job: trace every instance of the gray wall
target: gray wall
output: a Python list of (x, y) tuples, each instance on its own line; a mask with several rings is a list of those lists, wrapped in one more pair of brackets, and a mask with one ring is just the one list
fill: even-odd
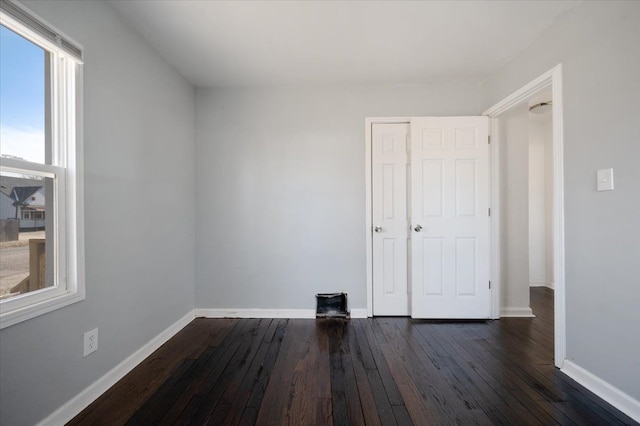
[(529, 142), (529, 119), (528, 106), (525, 102), (500, 116), (500, 136), (502, 142), (500, 146), (500, 213), (502, 285), (501, 290), (501, 309), (505, 315), (520, 315), (529, 313), (529, 214), (529, 183), (528, 174), (529, 158), (528, 154)]
[[(84, 114), (85, 144), (86, 300), (0, 331), (0, 425), (32, 425), (56, 410), (192, 309), (194, 304), (194, 207), (195, 202), (194, 143), (194, 90), (179, 76), (103, 2), (28, 2), (24, 4), (85, 46)], [(82, 358), (82, 333), (95, 327), (99, 327), (99, 350), (88, 357)]]
[(314, 309), (316, 292), (347, 291), (351, 308), (366, 308), (365, 241), (365, 140), (364, 125), (366, 116), (437, 115), (477, 115), (481, 109), (477, 85), (462, 85), (427, 87), (331, 87), (310, 89), (220, 90), (198, 89), (196, 94), (197, 186), (196, 219), (197, 229), (196, 306), (202, 308), (269, 308)]
[[(640, 2), (583, 2), (558, 20), (537, 40), (500, 71), (485, 82), (483, 89), (488, 107), (559, 63), (563, 63), (565, 160), (564, 166), (565, 200), (567, 351), (568, 358), (635, 398), (640, 400), (640, 381), (638, 377), (638, 361), (640, 357), (640, 342), (636, 332), (640, 327), (640, 192), (640, 119), (640, 56), (637, 49), (640, 36)], [(595, 170), (613, 167), (616, 189), (612, 192), (595, 192)]]
[(550, 111), (544, 114), (537, 114), (529, 113), (529, 278), (530, 284), (553, 287), (553, 208), (552, 197), (553, 193), (552, 128), (552, 115)]

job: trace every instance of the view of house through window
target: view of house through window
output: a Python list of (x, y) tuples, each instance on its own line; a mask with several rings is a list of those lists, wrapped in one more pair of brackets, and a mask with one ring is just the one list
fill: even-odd
[[(2, 170), (0, 174), (0, 300), (54, 285), (53, 263), (53, 198), (54, 180), (36, 172)], [(0, 25), (0, 127), (0, 154), (2, 158), (24, 161), (28, 171), (28, 163), (51, 164), (50, 144), (46, 135), (46, 115), (49, 109), (47, 105), (48, 52), (5, 27)]]
[(47, 195), (53, 184), (52, 179), (34, 175), (8, 176), (4, 171), (0, 176), (0, 215), (2, 239), (0, 243), (0, 300), (9, 297), (51, 286), (54, 282), (51, 268), (52, 262), (47, 262), (47, 253), (53, 253), (46, 247), (52, 243), (51, 220), (47, 220), (47, 212), (51, 213), (50, 199)]

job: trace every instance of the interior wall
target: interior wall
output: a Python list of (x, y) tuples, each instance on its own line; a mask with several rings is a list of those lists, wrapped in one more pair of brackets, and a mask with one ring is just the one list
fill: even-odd
[(197, 226), (196, 305), (201, 308), (290, 309), (315, 309), (315, 293), (346, 291), (351, 309), (366, 309), (365, 196), (365, 117), (427, 115), (478, 115), (480, 100), (477, 84), (461, 84), (456, 86), (362, 87), (338, 87), (222, 90), (198, 89), (196, 94), (197, 184), (196, 221)]
[(527, 172), (529, 165), (529, 119), (528, 104), (522, 103), (499, 116), (500, 150), (500, 217), (501, 239), (501, 316), (522, 316), (531, 315), (529, 291), (529, 177)]
[[(640, 36), (640, 2), (581, 2), (560, 18), (538, 39), (484, 83), (485, 107), (489, 107), (559, 63), (563, 66), (564, 131), (565, 280), (566, 284), (566, 347), (568, 359), (640, 401), (640, 382), (637, 378), (637, 367), (640, 356), (640, 340), (629, 336), (630, 330), (640, 329), (640, 286), (637, 281), (640, 276), (640, 240), (638, 236), (638, 218), (640, 214), (639, 168), (640, 103), (640, 55), (635, 54)], [(596, 192), (596, 169), (614, 168), (615, 191)]]
[[(195, 257), (194, 236), (195, 175), (194, 170), (194, 90), (166, 64), (146, 42), (126, 26), (106, 2), (50, 1), (25, 1), (25, 5), (83, 45), (85, 54), (84, 77), (84, 127), (86, 300), (4, 329), (0, 331), (0, 425), (32, 425), (49, 415), (193, 309)], [(99, 328), (99, 349), (83, 359), (83, 332)]]
[(545, 258), (545, 280), (547, 287), (554, 289), (554, 253), (555, 249), (554, 244), (554, 193), (553, 146), (553, 125), (552, 114), (549, 112), (549, 119), (545, 121), (545, 125), (542, 131), (545, 136), (545, 156), (544, 160), (545, 166), (545, 179), (544, 183), (545, 187)]
[(552, 127), (551, 112), (540, 115), (529, 113), (529, 281), (531, 286), (543, 286), (552, 287), (553, 281), (553, 270), (552, 199), (553, 185), (552, 174), (553, 170), (552, 157)]

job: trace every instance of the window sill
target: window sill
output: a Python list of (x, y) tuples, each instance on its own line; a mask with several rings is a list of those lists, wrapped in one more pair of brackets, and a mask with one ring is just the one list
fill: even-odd
[(85, 293), (77, 291), (73, 292), (69, 291), (60, 295), (49, 298), (37, 303), (34, 303), (24, 307), (10, 310), (6, 312), (4, 307), (0, 305), (0, 329), (2, 329), (53, 311), (85, 299)]

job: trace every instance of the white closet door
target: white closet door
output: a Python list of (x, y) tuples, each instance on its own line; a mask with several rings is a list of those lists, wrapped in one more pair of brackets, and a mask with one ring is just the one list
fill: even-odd
[(488, 117), (420, 117), (411, 119), (411, 177), (412, 279), (411, 312), (413, 318), (490, 318), (489, 259), (489, 167)]
[(372, 196), (373, 224), (373, 315), (409, 315), (410, 304), (408, 290), (408, 246), (409, 228), (407, 216), (407, 170), (408, 123), (398, 124), (380, 124), (372, 124), (372, 181), (373, 192)]

